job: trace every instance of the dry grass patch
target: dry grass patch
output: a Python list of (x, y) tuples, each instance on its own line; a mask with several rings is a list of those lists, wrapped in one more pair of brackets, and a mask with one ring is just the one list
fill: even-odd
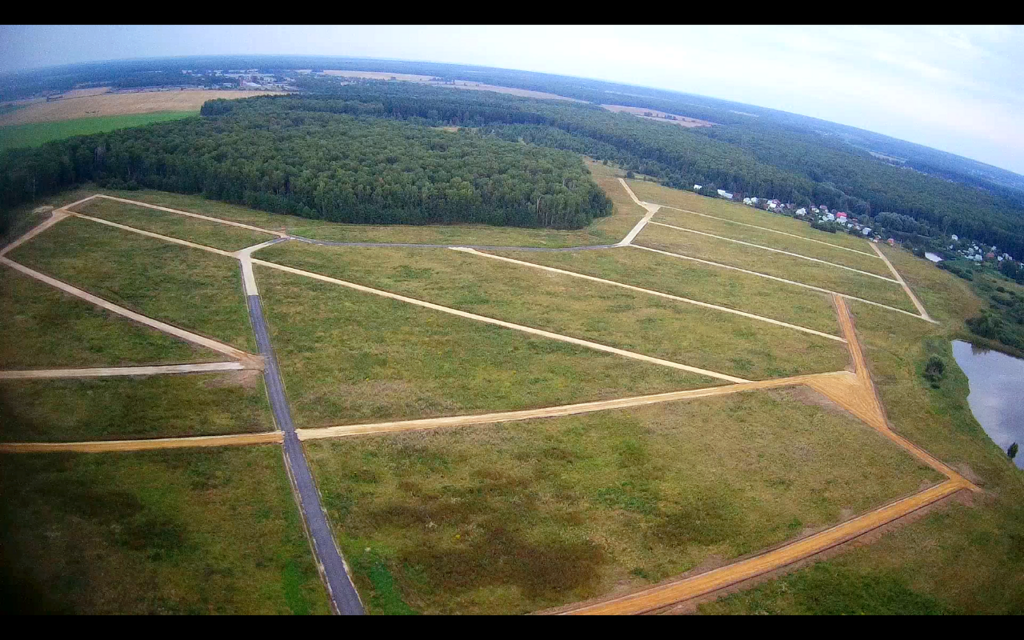
[(835, 523), (846, 510), (858, 513), (937, 480), (938, 476), (870, 429), (842, 413), (798, 402), (784, 392), (754, 393), (580, 416), (483, 427), (305, 443), (337, 537), (371, 613), (523, 613), (651, 584), (713, 560), (724, 561)]
[(50, 102), (37, 102), (0, 116), (0, 126), (16, 125), (41, 122), (52, 122), (80, 118), (161, 112), (178, 112), (189, 111), (198, 112), (206, 101), (217, 99), (236, 99), (264, 95), (280, 95), (281, 92), (216, 90), (177, 90), (173, 91), (153, 91), (130, 93), (108, 93), (64, 99)]

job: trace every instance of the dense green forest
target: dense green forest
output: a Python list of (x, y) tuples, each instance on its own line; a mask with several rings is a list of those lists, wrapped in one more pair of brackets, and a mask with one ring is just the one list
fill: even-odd
[(407, 224), (478, 222), (497, 225), (563, 228), (579, 228), (611, 212), (611, 202), (593, 181), (578, 155), (550, 148), (505, 141), (470, 131), (450, 132), (406, 122), (318, 110), (319, 102), (292, 98), (260, 98), (252, 100), (207, 103), (203, 117), (49, 143), (37, 150), (10, 152), (1, 159), (0, 192), (7, 207), (88, 179), (113, 188), (149, 188), (184, 193), (200, 193), (210, 198), (275, 212), (348, 223)]

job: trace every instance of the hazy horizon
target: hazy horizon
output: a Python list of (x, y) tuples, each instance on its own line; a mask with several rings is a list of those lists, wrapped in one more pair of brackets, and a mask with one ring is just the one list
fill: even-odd
[(207, 55), (321, 55), (474, 65), (565, 75), (696, 94), (809, 116), (878, 133), (958, 155), (1024, 175), (1024, 125), (1015, 115), (1024, 112), (1024, 89), (1020, 88), (1015, 70), (1024, 64), (1024, 28), (1013, 26), (978, 27), (650, 26), (105, 26), (7, 25), (0, 27), (0, 73), (24, 71), (76, 63)]

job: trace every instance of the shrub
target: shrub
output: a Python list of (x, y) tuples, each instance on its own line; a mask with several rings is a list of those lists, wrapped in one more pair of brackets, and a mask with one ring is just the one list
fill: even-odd
[(939, 384), (945, 373), (946, 365), (943, 359), (936, 355), (931, 355), (925, 367), (923, 375), (931, 384), (932, 388), (939, 388)]

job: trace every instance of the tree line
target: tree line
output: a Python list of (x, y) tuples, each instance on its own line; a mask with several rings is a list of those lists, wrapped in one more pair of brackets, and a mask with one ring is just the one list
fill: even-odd
[(270, 211), (339, 222), (383, 224), (473, 223), (566, 229), (584, 227), (596, 217), (611, 214), (611, 202), (591, 178), (580, 157), (566, 151), (505, 141), (471, 131), (449, 132), (407, 122), (309, 109), (302, 99), (239, 101), (226, 110), (217, 100), (203, 110), (206, 116), (49, 143), (35, 150), (14, 151), (0, 158), (0, 197), (5, 208), (89, 180), (110, 188), (147, 188), (193, 194)]

